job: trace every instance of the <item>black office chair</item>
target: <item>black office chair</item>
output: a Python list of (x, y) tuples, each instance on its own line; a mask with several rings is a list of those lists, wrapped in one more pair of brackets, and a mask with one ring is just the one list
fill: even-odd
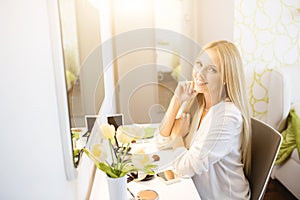
[(272, 170), (282, 141), (282, 137), (280, 133), (270, 126), (263, 122), (257, 119), (253, 118), (251, 119), (252, 127), (252, 158), (251, 162), (252, 166), (252, 170), (249, 179), (251, 190), (251, 200), (259, 200), (263, 199), (267, 186), (270, 176)]

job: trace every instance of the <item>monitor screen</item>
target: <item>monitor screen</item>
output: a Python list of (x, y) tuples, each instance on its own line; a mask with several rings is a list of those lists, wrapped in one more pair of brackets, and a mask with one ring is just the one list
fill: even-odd
[(112, 125), (114, 125), (115, 129), (117, 130), (118, 127), (122, 125), (123, 125), (123, 114), (115, 114), (113, 115), (107, 116), (107, 122)]
[(91, 133), (93, 127), (98, 116), (96, 115), (87, 115), (85, 116), (86, 124), (87, 132)]

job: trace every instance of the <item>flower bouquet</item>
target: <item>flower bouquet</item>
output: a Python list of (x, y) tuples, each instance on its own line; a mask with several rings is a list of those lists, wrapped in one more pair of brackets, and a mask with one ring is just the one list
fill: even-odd
[[(100, 136), (104, 141), (108, 141), (108, 149), (105, 142), (94, 144), (91, 150), (84, 148), (83, 150), (87, 155), (87, 156), (93, 160), (98, 169), (106, 173), (107, 176), (111, 178), (119, 178), (124, 176), (129, 173), (141, 171), (149, 175), (154, 175), (153, 169), (157, 167), (156, 165), (152, 164), (153, 159), (148, 155), (141, 151), (133, 154), (129, 153), (131, 143), (137, 139), (127, 133), (128, 130), (121, 126), (116, 131), (114, 125), (105, 124), (100, 125)], [(109, 160), (108, 153), (111, 155)], [(120, 146), (116, 146), (117, 143)], [(109, 149), (109, 152), (106, 150)]]

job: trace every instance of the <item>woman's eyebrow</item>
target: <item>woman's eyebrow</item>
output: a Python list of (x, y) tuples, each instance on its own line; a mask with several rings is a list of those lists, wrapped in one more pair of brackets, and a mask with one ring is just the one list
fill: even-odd
[(213, 64), (209, 64), (206, 66), (213, 67), (217, 68), (217, 66)]
[(201, 65), (202, 66), (203, 65), (201, 61), (202, 60), (196, 60), (195, 63)]

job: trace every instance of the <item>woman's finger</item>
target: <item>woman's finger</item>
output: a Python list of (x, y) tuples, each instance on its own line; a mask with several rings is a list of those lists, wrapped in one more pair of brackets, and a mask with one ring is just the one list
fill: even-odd
[(193, 81), (189, 81), (188, 84), (188, 93), (191, 94), (193, 93), (194, 89), (193, 85)]
[(187, 121), (190, 122), (191, 117), (190, 113), (187, 113), (186, 116)]

